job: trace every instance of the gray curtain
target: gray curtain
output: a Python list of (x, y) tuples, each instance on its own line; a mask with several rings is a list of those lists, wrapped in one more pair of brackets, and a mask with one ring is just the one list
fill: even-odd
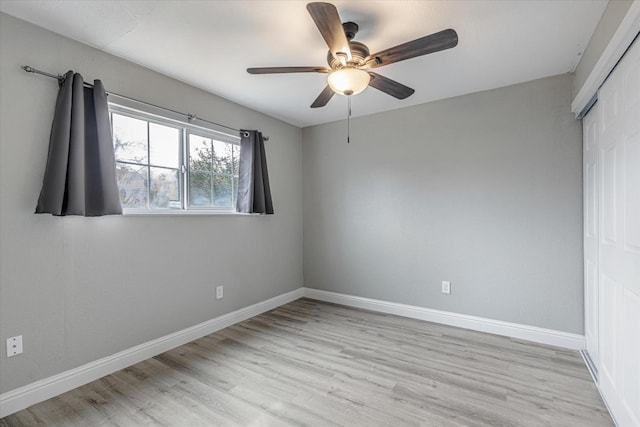
[(264, 140), (261, 132), (240, 130), (241, 141), (239, 165), (239, 177), (236, 210), (243, 213), (251, 213), (272, 214), (274, 213), (270, 189), (264, 143)]
[(85, 87), (82, 76), (69, 70), (61, 82), (56, 104), (50, 137), (48, 157), (41, 191), (35, 213), (49, 213), (57, 216), (74, 215), (88, 216), (119, 215), (122, 211), (116, 179), (114, 153), (108, 109), (106, 92), (100, 80), (95, 80), (93, 87)]

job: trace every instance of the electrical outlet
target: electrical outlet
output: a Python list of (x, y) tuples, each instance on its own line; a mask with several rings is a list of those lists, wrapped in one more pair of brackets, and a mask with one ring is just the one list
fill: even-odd
[(222, 299), (223, 297), (223, 286), (217, 286), (216, 289), (216, 299)]
[(22, 335), (20, 335), (7, 339), (7, 357), (11, 357), (23, 353), (23, 348)]
[(450, 294), (451, 292), (451, 285), (450, 281), (442, 281), (442, 288), (441, 292), (444, 294)]

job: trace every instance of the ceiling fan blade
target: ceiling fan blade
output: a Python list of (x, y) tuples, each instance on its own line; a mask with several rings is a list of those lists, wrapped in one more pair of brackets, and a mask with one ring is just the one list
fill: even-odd
[(311, 108), (316, 108), (325, 106), (330, 100), (333, 96), (335, 92), (327, 85), (313, 103), (312, 102)]
[(331, 70), (325, 67), (261, 67), (257, 68), (248, 68), (247, 71), (250, 74), (265, 74), (288, 73), (304, 73), (308, 72), (327, 73), (331, 71)]
[(379, 52), (368, 57), (366, 63), (367, 68), (375, 68), (423, 55), (455, 47), (458, 43), (458, 37), (456, 31), (452, 29), (447, 29), (442, 31), (407, 42)]
[(368, 85), (381, 91), (398, 99), (404, 99), (408, 97), (413, 94), (415, 90), (393, 80), (373, 72), (369, 72), (371, 79)]
[(307, 3), (307, 9), (324, 39), (334, 57), (338, 59), (342, 56), (346, 61), (351, 60), (351, 53), (348, 41), (343, 28), (337, 9), (333, 4), (320, 2)]

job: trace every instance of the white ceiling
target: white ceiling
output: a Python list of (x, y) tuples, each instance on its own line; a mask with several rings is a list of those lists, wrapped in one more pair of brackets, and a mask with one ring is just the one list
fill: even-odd
[[(314, 109), (308, 108), (326, 84), (326, 74), (248, 75), (245, 68), (263, 66), (326, 66), (327, 47), (306, 10), (307, 1), (297, 0), (282, 1), (100, 0), (0, 0), (0, 9), (4, 12), (147, 67), (243, 105), (301, 127), (342, 119), (346, 116), (346, 98), (336, 95), (325, 108)], [(371, 87), (352, 99), (353, 116), (370, 114), (573, 71), (607, 4), (607, 0), (499, 0), (347, 1), (333, 1), (343, 21), (354, 21), (361, 26), (355, 39), (368, 45), (372, 53), (447, 28), (455, 28), (459, 37), (459, 45), (452, 49), (382, 67), (375, 71), (415, 89), (415, 94), (401, 102)], [(44, 70), (55, 73), (65, 70)]]

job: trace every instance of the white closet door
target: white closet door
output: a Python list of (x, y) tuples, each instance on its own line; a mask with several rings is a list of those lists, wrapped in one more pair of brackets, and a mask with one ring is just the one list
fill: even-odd
[(583, 186), (584, 194), (583, 198), (584, 226), (584, 272), (585, 328), (586, 350), (596, 370), (599, 362), (598, 321), (599, 308), (598, 303), (599, 296), (598, 283), (598, 268), (599, 234), (598, 205), (599, 195), (598, 191), (599, 179), (598, 167), (599, 141), (599, 104), (597, 103), (583, 119)]
[(599, 362), (599, 386), (620, 427), (640, 426), (640, 43), (636, 42), (626, 54), (600, 90), (598, 99), (600, 123), (599, 154), (600, 184), (599, 237), (600, 259), (599, 267), (600, 295), (599, 335), (600, 341)]

